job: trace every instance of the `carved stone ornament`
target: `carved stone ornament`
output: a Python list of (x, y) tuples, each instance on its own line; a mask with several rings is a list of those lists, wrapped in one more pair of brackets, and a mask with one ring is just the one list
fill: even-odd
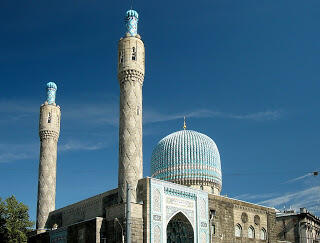
[(158, 189), (154, 189), (153, 192), (153, 210), (156, 212), (161, 212), (161, 198), (160, 191)]
[(161, 230), (159, 226), (155, 226), (154, 229), (154, 243), (160, 243), (161, 241)]
[(243, 223), (247, 223), (248, 221), (248, 216), (244, 211), (241, 216), (241, 219)]
[(255, 225), (260, 225), (260, 217), (257, 215), (254, 216), (254, 221)]

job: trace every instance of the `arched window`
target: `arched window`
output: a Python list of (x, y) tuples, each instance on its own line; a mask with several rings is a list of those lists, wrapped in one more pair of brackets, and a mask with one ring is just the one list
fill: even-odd
[(266, 231), (263, 227), (260, 231), (260, 239), (262, 240), (266, 240)]
[(253, 227), (251, 225), (248, 229), (248, 238), (252, 238), (251, 239), (255, 238), (255, 231)]
[(242, 233), (242, 228), (240, 224), (237, 224), (235, 227), (235, 236), (237, 237), (241, 237)]

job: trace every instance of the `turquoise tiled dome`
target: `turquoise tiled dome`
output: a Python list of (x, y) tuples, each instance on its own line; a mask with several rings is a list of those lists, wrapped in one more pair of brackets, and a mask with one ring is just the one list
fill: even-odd
[(214, 141), (210, 137), (198, 132), (190, 130), (183, 130), (171, 134), (165, 137), (161, 140), (159, 142), (153, 150), (151, 162), (152, 162), (151, 169), (152, 177), (177, 183), (190, 186), (195, 185), (216, 187), (220, 192), (222, 184), (222, 177), (219, 151)]
[(48, 82), (47, 85), (48, 90), (49, 89), (53, 89), (57, 90), (57, 85), (53, 82)]

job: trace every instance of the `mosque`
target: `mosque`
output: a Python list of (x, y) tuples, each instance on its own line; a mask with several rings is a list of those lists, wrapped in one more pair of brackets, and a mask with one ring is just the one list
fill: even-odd
[(142, 123), (142, 92), (145, 70), (145, 50), (143, 41), (137, 31), (139, 17), (137, 11), (129, 10), (126, 14), (126, 35), (118, 41), (118, 77), (120, 88), (119, 152), (118, 188), (103, 193), (59, 209), (55, 209), (57, 147), (60, 131), (60, 108), (55, 102), (57, 86), (53, 81), (47, 84), (48, 99), (40, 107), (39, 133), (40, 139), (40, 151), (36, 230), (29, 237), (28, 242), (75, 242), (80, 243), (103, 242), (114, 243), (118, 242), (151, 243), (189, 243), (193, 242), (202, 243), (217, 242), (222, 243), (267, 242), (272, 243), (276, 242), (275, 226), (276, 222), (276, 213), (274, 209), (234, 199), (220, 195), (222, 187), (222, 176), (220, 156), (217, 145), (211, 138), (204, 134), (187, 129), (185, 125), (182, 130), (172, 133), (160, 140), (153, 150), (151, 159), (147, 158), (145, 163), (151, 162), (151, 177), (143, 178)]

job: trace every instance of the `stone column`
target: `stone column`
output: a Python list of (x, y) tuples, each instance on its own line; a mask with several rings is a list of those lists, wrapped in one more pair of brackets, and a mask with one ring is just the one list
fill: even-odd
[(60, 130), (60, 118), (61, 116), (60, 107), (55, 104), (55, 95), (57, 88), (56, 84), (50, 81), (47, 85), (48, 97), (46, 102), (40, 106), (40, 112), (39, 128), (40, 146), (40, 154), (39, 167), (38, 188), (37, 213), (36, 229), (39, 233), (44, 232), (49, 213), (55, 209), (56, 181), (56, 172), (57, 150), (57, 146)]
[(136, 189), (138, 181), (143, 175), (142, 140), (142, 87), (144, 79), (145, 67), (145, 53), (144, 44), (137, 32), (137, 28), (138, 16), (137, 12), (133, 10), (129, 10), (126, 15), (127, 27), (127, 32), (125, 37), (120, 39), (118, 47), (118, 78), (120, 86), (120, 110), (119, 133), (119, 165), (118, 178), (119, 202), (123, 202), (126, 201), (126, 188), (127, 182), (131, 187), (131, 198), (132, 202), (136, 202)]

